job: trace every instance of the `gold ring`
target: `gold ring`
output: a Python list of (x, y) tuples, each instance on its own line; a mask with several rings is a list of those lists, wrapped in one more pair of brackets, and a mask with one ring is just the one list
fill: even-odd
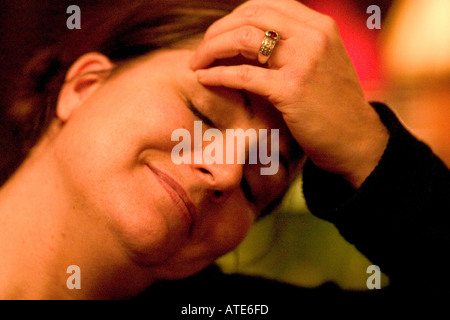
[(269, 30), (265, 32), (265, 36), (263, 40), (259, 50), (258, 59), (259, 63), (264, 64), (267, 62), (276, 44), (280, 38), (279, 33), (273, 30)]

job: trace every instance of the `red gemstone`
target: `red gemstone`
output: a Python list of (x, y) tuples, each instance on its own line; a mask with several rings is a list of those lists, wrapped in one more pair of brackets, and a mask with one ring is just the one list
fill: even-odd
[(277, 33), (276, 33), (272, 31), (269, 32), (269, 37), (273, 39), (276, 39), (277, 37)]

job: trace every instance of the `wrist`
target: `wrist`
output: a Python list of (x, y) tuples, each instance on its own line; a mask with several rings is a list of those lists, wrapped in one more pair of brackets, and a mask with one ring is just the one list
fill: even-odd
[(348, 170), (342, 174), (345, 179), (350, 182), (354, 188), (359, 188), (366, 179), (373, 171), (380, 161), (388, 143), (390, 135), (389, 131), (383, 123), (375, 110), (371, 108), (372, 112), (367, 116), (369, 116), (355, 142), (352, 149), (352, 156), (348, 164)]

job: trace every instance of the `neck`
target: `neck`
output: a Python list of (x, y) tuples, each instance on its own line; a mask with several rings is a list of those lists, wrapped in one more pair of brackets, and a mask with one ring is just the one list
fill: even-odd
[[(40, 152), (42, 145), (36, 148), (13, 176), (0, 188), (0, 299), (116, 299), (134, 296), (150, 284), (148, 272), (133, 264), (104, 222), (80, 208), (74, 200), (70, 198), (58, 174), (50, 152)], [(68, 268), (73, 265), (79, 266), (79, 273)], [(79, 284), (81, 289), (74, 288), (69, 284)]]

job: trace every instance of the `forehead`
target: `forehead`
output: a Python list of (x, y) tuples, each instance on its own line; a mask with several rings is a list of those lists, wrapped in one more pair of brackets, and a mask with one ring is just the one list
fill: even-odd
[[(171, 50), (162, 50), (148, 56), (143, 62), (140, 68), (144, 78), (152, 78), (168, 85), (174, 85), (185, 93), (190, 95), (202, 101), (213, 102), (218, 105), (222, 104), (242, 108), (252, 115), (270, 122), (280, 128), (284, 126), (284, 122), (280, 113), (265, 99), (257, 95), (243, 90), (239, 90), (223, 87), (206, 87), (200, 84), (196, 79), (195, 72), (190, 69), (189, 61), (195, 49), (175, 49)], [(223, 65), (240, 64), (244, 62), (239, 59), (229, 59), (216, 62), (215, 65), (219, 64)]]
[[(246, 124), (257, 129), (265, 128), (272, 129), (278, 129), (280, 134), (280, 149), (284, 150), (288, 158), (296, 161), (301, 155), (301, 151), (285, 124), (281, 114), (263, 97), (245, 91), (222, 87), (205, 87), (197, 81), (195, 73), (189, 66), (189, 61), (194, 52), (195, 48), (163, 50), (151, 54), (141, 59), (134, 65), (135, 69), (131, 78), (145, 84), (150, 92), (153, 85), (157, 84), (159, 88), (170, 91), (172, 89), (180, 95), (185, 95), (194, 100), (208, 106), (215, 106), (208, 112), (216, 112), (223, 116), (228, 117), (237, 112), (243, 115), (242, 119), (246, 120)], [(225, 65), (239, 64), (243, 61), (238, 58), (221, 61)]]

